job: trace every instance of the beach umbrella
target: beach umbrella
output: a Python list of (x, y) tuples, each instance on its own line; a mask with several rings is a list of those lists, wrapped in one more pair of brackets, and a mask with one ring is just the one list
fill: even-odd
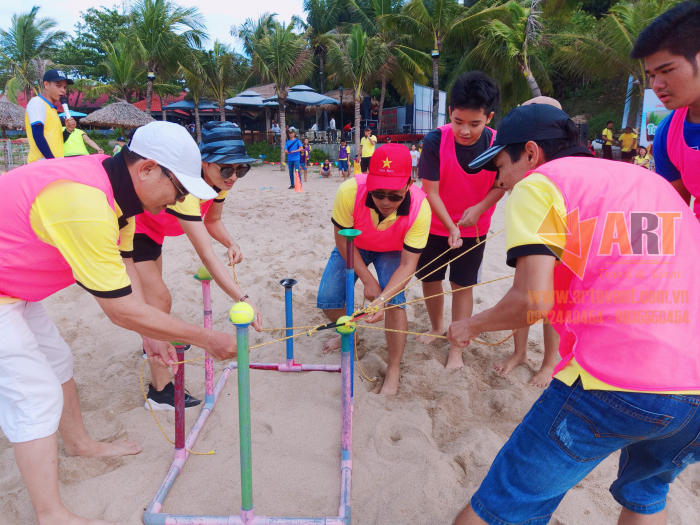
[(110, 104), (96, 111), (91, 113), (80, 122), (86, 125), (93, 125), (107, 127), (136, 128), (156, 120), (128, 102), (122, 101)]
[[(287, 102), (303, 106), (328, 104), (331, 105), (337, 105), (338, 101), (317, 92), (308, 86), (304, 85), (297, 85), (290, 88), (287, 97)], [(263, 102), (267, 102), (272, 101), (277, 102), (277, 95), (263, 100)]]
[[(162, 109), (169, 110), (177, 110), (194, 111), (194, 102), (190, 100), (181, 100), (167, 105)], [(206, 110), (217, 110), (219, 109), (218, 105), (210, 101), (206, 100), (200, 100), (198, 107), (199, 111)]]
[[(82, 112), (77, 111), (69, 108), (70, 116), (73, 117), (77, 117), (79, 118), (87, 116), (87, 114)], [(66, 117), (65, 112), (62, 112), (57, 115), (60, 117)]]
[(226, 103), (232, 106), (249, 107), (277, 107), (278, 103), (275, 101), (263, 102), (263, 96), (256, 92), (251, 90), (246, 90), (231, 98), (225, 100)]
[(25, 111), (22, 107), (9, 101), (3, 97), (0, 101), (0, 128), (6, 129), (23, 128), (25, 127), (25, 118), (24, 120)]

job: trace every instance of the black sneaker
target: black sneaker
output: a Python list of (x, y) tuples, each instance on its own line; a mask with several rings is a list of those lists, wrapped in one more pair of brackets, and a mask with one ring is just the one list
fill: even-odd
[[(147, 397), (149, 402), (145, 402), (144, 407), (147, 410), (151, 408), (157, 411), (174, 411), (174, 397), (175, 391), (173, 383), (169, 382), (163, 390), (157, 391), (150, 383)], [(196, 406), (200, 404), (201, 400), (193, 397), (185, 390), (185, 408)]]
[(294, 189), (294, 185), (291, 185), (287, 188), (290, 189)]

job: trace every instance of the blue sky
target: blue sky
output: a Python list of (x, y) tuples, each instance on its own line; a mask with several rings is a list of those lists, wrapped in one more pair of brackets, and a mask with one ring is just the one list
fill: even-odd
[[(294, 14), (304, 18), (303, 0), (193, 0), (189, 1), (173, 0), (178, 4), (186, 7), (197, 6), (204, 17), (207, 29), (212, 39), (217, 39), (240, 50), (240, 42), (228, 33), (232, 25), (239, 26), (248, 18), (256, 19), (265, 12), (278, 13), (278, 20), (288, 22)], [(54, 19), (58, 24), (58, 28), (65, 31), (72, 32), (76, 23), (80, 20), (80, 12), (92, 7), (116, 7), (120, 9), (124, 6), (128, 6), (133, 2), (113, 0), (32, 0), (26, 3), (4, 1), (0, 2), (0, 28), (7, 29), (12, 15), (28, 12), (34, 4), (40, 7), (39, 16)]]

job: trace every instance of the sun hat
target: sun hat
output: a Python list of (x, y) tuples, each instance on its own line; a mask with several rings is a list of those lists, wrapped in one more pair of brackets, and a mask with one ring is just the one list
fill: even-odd
[(187, 191), (199, 199), (208, 200), (215, 198), (217, 194), (204, 180), (201, 176), (201, 155), (196, 143), (185, 128), (177, 124), (165, 121), (154, 121), (136, 129), (128, 146), (129, 150), (145, 158), (153, 160), (162, 166), (170, 170)]
[(412, 161), (409, 149), (404, 145), (396, 143), (390, 143), (376, 149), (370, 160), (367, 182), (367, 190), (371, 191), (379, 189), (396, 190), (400, 189), (406, 186), (411, 174)]
[(57, 69), (50, 69), (44, 73), (42, 81), (55, 82), (61, 81), (65, 80), (69, 85), (75, 84), (73, 80), (69, 79), (64, 71)]
[(257, 161), (247, 154), (243, 140), (241, 129), (237, 126), (230, 122), (212, 121), (205, 124), (202, 133), (202, 140), (199, 146), (201, 154), (201, 160), (212, 163), (223, 164), (251, 164)]
[(549, 104), (529, 104), (514, 108), (503, 118), (492, 146), (477, 157), (468, 165), (471, 170), (486, 167), (493, 170), (493, 165), (488, 166), (496, 155), (502, 151), (508, 145), (540, 140), (564, 139), (568, 137), (565, 123), (571, 119), (564, 111)]

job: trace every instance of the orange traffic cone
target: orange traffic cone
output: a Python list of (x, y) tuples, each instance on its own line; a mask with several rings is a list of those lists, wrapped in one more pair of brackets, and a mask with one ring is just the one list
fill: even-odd
[(297, 192), (302, 192), (302, 187), (299, 175), (299, 171), (295, 169), (294, 186), (294, 191)]

